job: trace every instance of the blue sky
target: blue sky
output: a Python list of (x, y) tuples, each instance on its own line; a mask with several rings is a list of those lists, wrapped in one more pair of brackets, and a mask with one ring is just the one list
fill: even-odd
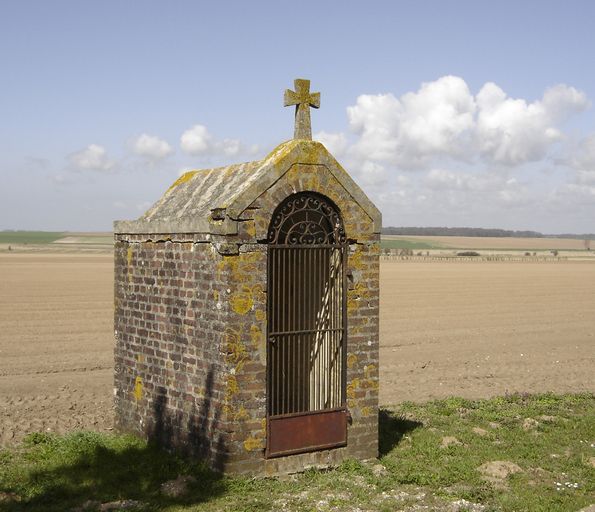
[(314, 137), (323, 141), (383, 211), (385, 225), (472, 226), (534, 229), (546, 232), (595, 232), (595, 30), (595, 1), (462, 2), (353, 2), (347, 1), (197, 2), (0, 1), (0, 229), (109, 230), (114, 219), (138, 218), (183, 170), (258, 159), (293, 134), (293, 110), (282, 106), (282, 93), (298, 77), (312, 79), (312, 90), (321, 92), (321, 109), (312, 112)]

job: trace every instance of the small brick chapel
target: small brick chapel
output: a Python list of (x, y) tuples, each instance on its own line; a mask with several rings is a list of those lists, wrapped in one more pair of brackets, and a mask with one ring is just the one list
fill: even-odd
[(379, 248), (381, 213), (322, 144), (311, 139), (310, 107), (319, 108), (320, 94), (309, 92), (310, 81), (299, 79), (285, 94), (285, 106), (296, 105), (294, 138), (277, 146), (264, 160), (184, 173), (139, 220), (115, 222), (115, 388), (116, 426), (120, 431), (133, 432), (188, 455), (205, 459), (217, 471), (267, 476), (338, 464), (345, 458), (372, 459), (378, 455)]

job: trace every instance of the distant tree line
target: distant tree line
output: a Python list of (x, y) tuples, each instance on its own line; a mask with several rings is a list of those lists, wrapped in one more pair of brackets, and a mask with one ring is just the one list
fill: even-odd
[(433, 236), (457, 236), (480, 237), (507, 237), (530, 238), (567, 238), (591, 240), (595, 240), (595, 234), (544, 234), (539, 232), (527, 230), (520, 231), (489, 228), (451, 227), (382, 227), (382, 234), (387, 235)]

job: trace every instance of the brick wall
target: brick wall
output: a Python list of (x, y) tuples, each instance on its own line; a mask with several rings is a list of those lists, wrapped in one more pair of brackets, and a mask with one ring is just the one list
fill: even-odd
[[(117, 426), (157, 440), (165, 446), (206, 458), (215, 468), (235, 473), (271, 474), (301, 470), (309, 466), (333, 465), (347, 457), (372, 458), (377, 455), (378, 389), (379, 235), (373, 232), (372, 221), (324, 167), (296, 165), (243, 212), (238, 222), (238, 235), (228, 236), (171, 234), (161, 235), (136, 235), (116, 234), (115, 259), (115, 391)], [(266, 437), (266, 247), (263, 243), (273, 211), (288, 195), (305, 190), (317, 191), (329, 197), (341, 210), (349, 244), (347, 267), (348, 287), (347, 402), (353, 421), (348, 427), (348, 447), (264, 460)]]

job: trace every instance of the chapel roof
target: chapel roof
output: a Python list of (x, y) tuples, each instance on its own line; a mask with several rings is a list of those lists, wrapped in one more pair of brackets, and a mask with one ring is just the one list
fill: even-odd
[(293, 139), (279, 145), (262, 160), (214, 168), (189, 171), (180, 176), (169, 188), (158, 201), (136, 220), (130, 221), (115, 221), (114, 226), (115, 233), (210, 233), (212, 228), (211, 222), (213, 211), (224, 210), (230, 219), (237, 219), (242, 212), (246, 208), (296, 163), (319, 165), (326, 167), (353, 198), (370, 216), (375, 222), (375, 227), (380, 230), (380, 213), (359, 187), (321, 143), (309, 140)]

